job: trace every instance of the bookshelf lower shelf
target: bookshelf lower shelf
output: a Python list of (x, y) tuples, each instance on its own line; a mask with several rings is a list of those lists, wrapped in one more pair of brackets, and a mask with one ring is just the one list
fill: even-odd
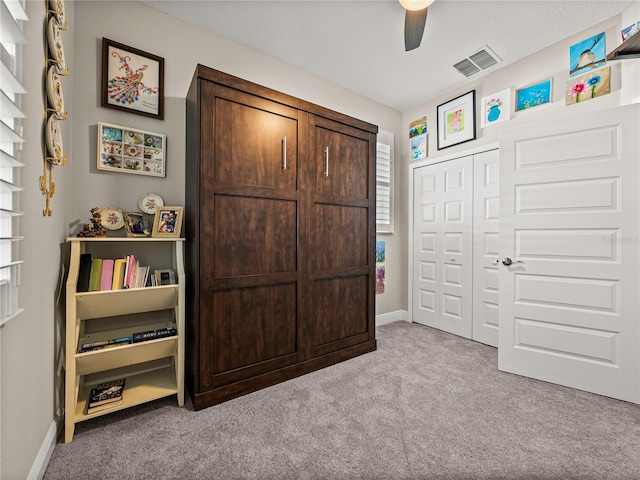
[(88, 415), (86, 414), (88, 398), (93, 385), (85, 387), (79, 392), (74, 421), (76, 423), (134, 406), (175, 394), (179, 394), (175, 374), (175, 367), (172, 365), (167, 367), (149, 372), (131, 376), (126, 378), (125, 388), (123, 392), (123, 403), (111, 409), (104, 410)]

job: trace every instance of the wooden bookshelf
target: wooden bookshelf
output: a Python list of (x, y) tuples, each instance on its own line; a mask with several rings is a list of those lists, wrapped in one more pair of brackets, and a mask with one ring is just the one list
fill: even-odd
[[(72, 441), (76, 423), (171, 395), (176, 395), (179, 407), (184, 405), (184, 298), (185, 276), (183, 260), (183, 239), (131, 238), (73, 238), (67, 239), (71, 246), (69, 272), (66, 287), (66, 318), (65, 443)], [(133, 253), (142, 265), (149, 265), (153, 270), (172, 269), (176, 275), (177, 284), (151, 287), (85, 292), (77, 292), (80, 257), (84, 253), (91, 253), (93, 258), (119, 258)], [(91, 389), (97, 384), (126, 377), (122, 404), (88, 415), (87, 404)], [(81, 344), (131, 336), (135, 333), (161, 328), (168, 323), (176, 323), (176, 335), (134, 343), (125, 343), (80, 353)]]

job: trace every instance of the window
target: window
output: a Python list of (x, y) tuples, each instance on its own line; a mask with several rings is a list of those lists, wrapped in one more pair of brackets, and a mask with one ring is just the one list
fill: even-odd
[(21, 123), (24, 116), (20, 109), (21, 96), (26, 93), (21, 84), (23, 32), (22, 25), (27, 19), (23, 0), (0, 0), (0, 162), (0, 326), (21, 311), (18, 307), (18, 292), (21, 262), (18, 255), (19, 233), (19, 195), (23, 188), (19, 186), (19, 170), (23, 165), (20, 159), (20, 152), (23, 141)]
[(393, 233), (393, 162), (394, 140), (394, 134), (383, 130), (379, 130), (377, 138), (376, 185), (376, 227), (377, 233)]

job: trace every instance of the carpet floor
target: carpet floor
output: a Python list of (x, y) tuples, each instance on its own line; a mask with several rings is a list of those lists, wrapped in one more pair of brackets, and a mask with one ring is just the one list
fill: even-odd
[(405, 322), (397, 322), (377, 328), (378, 347), (376, 351), (195, 413), (190, 405), (179, 409), (174, 396), (77, 424), (73, 442), (56, 445), (44, 479), (244, 479), (314, 480), (451, 479), (640, 479), (640, 406), (498, 371), (496, 349), (437, 330)]

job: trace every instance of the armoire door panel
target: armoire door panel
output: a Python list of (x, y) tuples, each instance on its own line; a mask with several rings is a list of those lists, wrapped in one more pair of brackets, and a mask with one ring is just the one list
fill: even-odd
[[(214, 375), (250, 367), (264, 371), (272, 368), (267, 362), (282, 357), (287, 357), (289, 362), (295, 361), (295, 355), (297, 347), (297, 324), (296, 319), (297, 299), (297, 289), (295, 284), (285, 284), (242, 289), (216, 291), (204, 300), (206, 316), (203, 320), (203, 329), (208, 335), (201, 336), (200, 354), (206, 357), (205, 368), (201, 370), (203, 384), (212, 384)], [(218, 385), (224, 380), (218, 379)]]
[(342, 132), (316, 126), (315, 131), (315, 150), (314, 163), (316, 170), (316, 193), (354, 199), (369, 199), (369, 180), (368, 176), (369, 168), (369, 141), (365, 139), (347, 135)]
[(316, 281), (314, 290), (315, 314), (315, 319), (313, 345), (318, 346), (345, 339), (360, 334), (368, 333), (368, 312), (364, 305), (368, 305), (369, 287), (369, 279), (368, 274), (354, 277), (343, 277)]
[(220, 98), (216, 98), (215, 127), (216, 135), (214, 176), (216, 184), (233, 185), (263, 186), (287, 190), (297, 190), (297, 120), (247, 105)]
[[(368, 209), (332, 205), (316, 204), (315, 213), (317, 248), (314, 249), (315, 263), (315, 268), (319, 270), (365, 265), (369, 263), (368, 253), (369, 249), (368, 242), (362, 240), (367, 238), (368, 224)], [(326, 234), (332, 232), (331, 236)]]
[(297, 203), (293, 201), (220, 195), (215, 196), (214, 220), (215, 225), (213, 251), (215, 278), (245, 275), (253, 275), (297, 271)]

